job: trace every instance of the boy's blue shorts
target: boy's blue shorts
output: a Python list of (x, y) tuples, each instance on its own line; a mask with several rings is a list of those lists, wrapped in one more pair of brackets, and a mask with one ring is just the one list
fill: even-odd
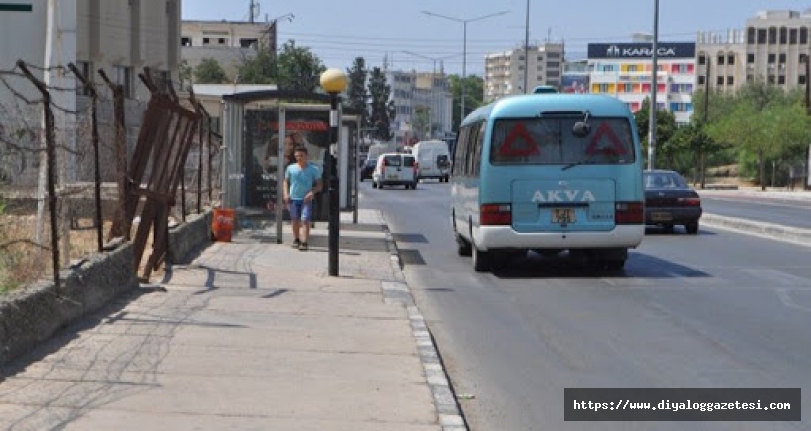
[(289, 205), (289, 209), (291, 220), (296, 221), (300, 221), (307, 222), (311, 221), (312, 215), (312, 201), (306, 202), (303, 200), (291, 200)]

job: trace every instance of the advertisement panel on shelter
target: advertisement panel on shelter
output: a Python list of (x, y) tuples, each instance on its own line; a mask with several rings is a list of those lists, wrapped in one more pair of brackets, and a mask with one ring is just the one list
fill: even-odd
[[(298, 145), (307, 148), (310, 162), (318, 166), (323, 175), (329, 140), (329, 111), (298, 111), (285, 109), (284, 137), (280, 139), (279, 111), (274, 109), (246, 110), (245, 121), (245, 155), (246, 199), (245, 206), (255, 208), (262, 208), (271, 213), (275, 212), (275, 207), (277, 200), (277, 191), (282, 188), (283, 177), (277, 177), (279, 163), (285, 168), (296, 161), (292, 154)], [(316, 196), (314, 215), (316, 219), (323, 219), (320, 215), (326, 208), (323, 193)], [(279, 145), (283, 147), (280, 161), (279, 152)]]

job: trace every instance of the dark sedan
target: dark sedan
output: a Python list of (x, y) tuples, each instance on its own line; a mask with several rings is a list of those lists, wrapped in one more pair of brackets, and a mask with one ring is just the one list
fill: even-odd
[(363, 181), (365, 179), (371, 179), (376, 165), (376, 160), (367, 158), (361, 168), (360, 175), (360, 181)]
[(662, 226), (667, 230), (672, 231), (675, 225), (683, 225), (689, 234), (697, 234), (699, 226), (699, 222), (702, 212), (700, 197), (696, 191), (692, 189), (681, 175), (674, 171), (664, 170), (650, 170), (644, 172), (645, 198), (645, 214), (646, 224)]

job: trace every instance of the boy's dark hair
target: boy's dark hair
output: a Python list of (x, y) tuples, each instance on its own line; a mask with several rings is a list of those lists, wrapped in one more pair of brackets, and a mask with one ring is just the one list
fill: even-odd
[(295, 147), (294, 152), (301, 152), (305, 154), (308, 154), (308, 151), (306, 147), (304, 146), (298, 145), (300, 146)]

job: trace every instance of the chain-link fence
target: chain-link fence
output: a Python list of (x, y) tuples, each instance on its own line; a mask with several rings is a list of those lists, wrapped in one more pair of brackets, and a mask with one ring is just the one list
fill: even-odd
[[(64, 269), (101, 249), (115, 237), (130, 239), (138, 228), (140, 211), (151, 197), (148, 186), (158, 174), (165, 175), (170, 169), (153, 160), (158, 153), (136, 154), (145, 129), (161, 129), (155, 122), (166, 120), (156, 114), (151, 123), (145, 114), (151, 104), (124, 98), (120, 86), (111, 82), (103, 72), (86, 77), (74, 67), (58, 67), (47, 70), (19, 62), (13, 70), (0, 70), (0, 293), (43, 279), (52, 278), (59, 285), (59, 272), (53, 268)], [(167, 93), (156, 87), (151, 99), (164, 98), (174, 112), (182, 112), (186, 119), (149, 136), (157, 148), (175, 143), (182, 134), (183, 149), (174, 153), (179, 178), (170, 177), (165, 189), (173, 198), (166, 199), (166, 211), (157, 213), (167, 226), (183, 222), (188, 214), (206, 212), (219, 198), (219, 153), (221, 137), (208, 127), (212, 119), (193, 98), (183, 102), (171, 91)], [(45, 82), (48, 72), (76, 75), (75, 88), (60, 88)], [(133, 176), (133, 169), (140, 164), (146, 166), (138, 179)], [(149, 69), (140, 78), (150, 83)], [(127, 213), (127, 201), (135, 202)]]

